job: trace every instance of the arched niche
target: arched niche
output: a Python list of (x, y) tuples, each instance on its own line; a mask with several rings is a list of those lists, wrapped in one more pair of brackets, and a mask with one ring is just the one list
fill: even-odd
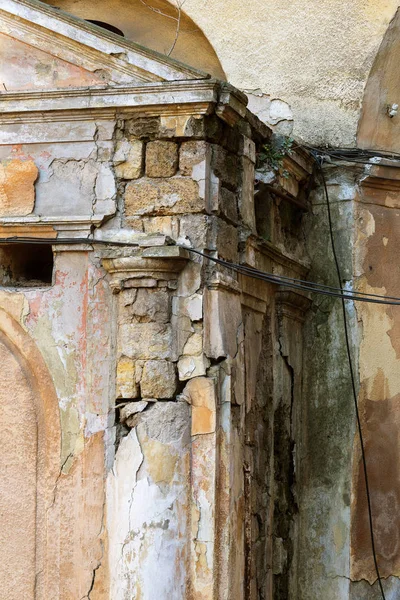
[(173, 4), (165, 0), (44, 0), (44, 2), (82, 19), (104, 23), (123, 32), (124, 37), (139, 44), (167, 55), (173, 46), (171, 57), (188, 65), (204, 71), (220, 79), (226, 79), (222, 66), (211, 44), (198, 26), (182, 11), (180, 17), (179, 34), (174, 46), (174, 42), (177, 31), (177, 11)]
[(394, 104), (400, 105), (400, 10), (397, 11), (388, 28), (376, 56), (366, 84), (358, 130), (357, 141), (359, 147), (400, 152), (400, 110), (397, 116), (390, 117), (388, 113), (388, 107)]
[(0, 566), (1, 596), (10, 600), (44, 600), (51, 597), (50, 581), (57, 577), (57, 551), (50, 547), (54, 524), (49, 522), (49, 509), (53, 503), (60, 462), (60, 429), (58, 404), (54, 386), (41, 354), (32, 339), (8, 313), (0, 308), (0, 436), (3, 444), (0, 459)]

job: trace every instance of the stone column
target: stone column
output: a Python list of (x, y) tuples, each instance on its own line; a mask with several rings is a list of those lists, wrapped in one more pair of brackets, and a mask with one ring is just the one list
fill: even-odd
[(174, 297), (179, 273), (186, 263), (188, 256), (185, 250), (174, 246), (160, 246), (152, 248), (113, 250), (103, 263), (111, 276), (110, 283), (116, 295), (117, 311), (117, 329), (116, 406), (118, 423), (116, 458), (108, 479), (108, 528), (110, 556), (111, 590), (110, 597), (184, 598), (187, 590), (187, 575), (190, 560), (189, 535), (190, 473), (190, 409), (186, 400), (178, 395), (177, 360), (190, 333), (173, 314)]

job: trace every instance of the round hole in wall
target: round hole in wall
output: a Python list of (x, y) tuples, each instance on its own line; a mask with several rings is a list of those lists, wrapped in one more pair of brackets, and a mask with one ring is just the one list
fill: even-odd
[(86, 19), (87, 22), (94, 24), (102, 28), (112, 32), (123, 37), (124, 37), (124, 33), (118, 28), (111, 24), (101, 21), (94, 20), (90, 19)]

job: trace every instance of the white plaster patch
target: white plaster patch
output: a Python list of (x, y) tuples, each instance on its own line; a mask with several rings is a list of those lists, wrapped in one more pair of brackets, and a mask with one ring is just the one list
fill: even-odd
[(288, 103), (282, 100), (278, 99), (272, 99), (270, 106), (269, 123), (274, 125), (284, 120), (289, 120), (289, 121), (293, 120), (293, 114), (291, 109)]

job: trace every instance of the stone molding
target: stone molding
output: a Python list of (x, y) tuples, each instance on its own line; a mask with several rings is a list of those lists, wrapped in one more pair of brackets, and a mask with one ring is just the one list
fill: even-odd
[(307, 310), (311, 307), (312, 301), (308, 296), (292, 291), (278, 289), (275, 294), (275, 298), (277, 303), (277, 313), (279, 317), (281, 315), (300, 322), (304, 322)]
[(176, 280), (190, 258), (188, 251), (178, 246), (166, 246), (162, 247), (151, 247), (143, 250), (137, 249), (132, 249), (132, 256), (118, 256), (111, 258), (104, 258), (102, 262), (103, 266), (111, 276), (110, 285), (116, 294), (126, 287), (151, 287), (151, 281), (156, 281), (160, 280), (168, 282)]
[(4, 239), (10, 237), (18, 237), (22, 238), (27, 237), (56, 238), (85, 238), (90, 235), (93, 227), (98, 227), (103, 222), (104, 216), (95, 217), (91, 216), (71, 216), (65, 217), (61, 216), (53, 217), (48, 217), (31, 215), (26, 217), (6, 217), (0, 218), (0, 239)]
[(373, 164), (366, 166), (366, 176), (364, 176), (360, 183), (362, 188), (370, 188), (377, 190), (399, 192), (400, 188), (400, 161), (392, 161), (386, 160), (379, 163)]
[[(137, 112), (145, 112), (146, 116), (185, 114), (195, 115), (208, 114), (210, 110), (210, 103), (216, 103), (218, 96), (218, 85), (216, 81), (209, 80), (194, 82), (167, 82), (128, 86), (109, 86), (89, 88), (77, 88), (56, 90), (7, 92), (0, 95), (1, 123), (11, 122), (15, 123), (18, 115), (23, 114), (24, 121), (29, 120), (35, 120), (51, 122), (73, 117), (77, 112), (79, 120), (99, 118), (115, 118)], [(47, 114), (46, 111), (54, 111), (54, 113)]]

